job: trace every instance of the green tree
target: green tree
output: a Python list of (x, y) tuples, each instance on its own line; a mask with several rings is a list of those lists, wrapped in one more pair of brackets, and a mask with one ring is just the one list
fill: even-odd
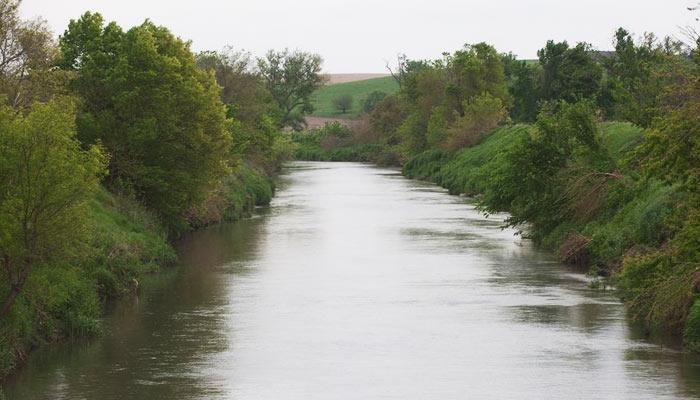
[(79, 138), (85, 143), (101, 142), (110, 154), (109, 181), (113, 188), (130, 190), (150, 208), (158, 213), (168, 225), (176, 230), (183, 229), (186, 223), (184, 216), (187, 210), (200, 204), (211, 189), (228, 172), (227, 161), (230, 150), (231, 136), (227, 126), (224, 107), (219, 97), (219, 87), (212, 75), (198, 68), (188, 43), (174, 36), (165, 27), (159, 27), (148, 21), (124, 33), (114, 22), (105, 26), (100, 15), (87, 13), (78, 20), (72, 21), (60, 41), (63, 67), (77, 71), (78, 76), (73, 83), (74, 91), (84, 100), (78, 119)]
[(105, 169), (105, 157), (99, 147), (93, 146), (84, 151), (76, 138), (74, 106), (69, 100), (61, 99), (45, 104), (35, 104), (26, 116), (14, 112), (6, 107), (0, 108), (0, 189), (0, 237), (0, 275), (8, 286), (0, 289), (3, 296), (0, 312), (0, 319), (6, 316), (22, 291), (33, 269), (37, 264), (57, 260), (63, 260), (83, 242), (87, 217), (86, 204), (93, 196)]
[(462, 148), (476, 145), (486, 133), (490, 132), (496, 128), (507, 116), (507, 112), (503, 104), (502, 100), (489, 94), (483, 94), (465, 102), (463, 114), (446, 131), (446, 140), (442, 143), (442, 147), (446, 150), (451, 151), (455, 151)]
[(197, 54), (197, 63), (200, 68), (212, 72), (221, 88), (221, 98), (227, 109), (227, 116), (233, 120), (229, 127), (232, 135), (234, 157), (243, 158), (257, 166), (271, 171), (279, 168), (279, 160), (284, 159), (275, 154), (274, 145), (279, 132), (275, 119), (278, 109), (262, 78), (253, 68), (253, 63), (248, 53), (236, 52), (229, 48), (222, 52), (205, 52)]
[(488, 212), (508, 211), (512, 214), (507, 220), (513, 227), (526, 223), (531, 224), (531, 234), (534, 239), (540, 239), (542, 235), (561, 223), (564, 217), (562, 198), (566, 185), (565, 176), (561, 173), (576, 156), (599, 148), (596, 141), (597, 127), (591, 102), (571, 104), (563, 103), (548, 103), (539, 115), (533, 131), (514, 144), (502, 155), (503, 159), (498, 170), (491, 171), (491, 180), (481, 203)]
[(286, 49), (282, 51), (269, 51), (265, 57), (258, 59), (258, 68), (272, 96), (279, 108), (279, 127), (290, 127), (296, 130), (300, 129), (305, 125), (304, 116), (314, 111), (311, 99), (312, 93), (324, 83), (324, 78), (321, 74), (322, 59), (319, 55), (297, 51), (291, 52)]
[(376, 108), (377, 104), (383, 100), (388, 94), (384, 92), (379, 90), (374, 90), (363, 100), (362, 104), (362, 108), (363, 112), (368, 114), (372, 112)]
[(370, 116), (370, 127), (382, 137), (387, 145), (392, 146), (399, 143), (397, 131), (406, 115), (405, 105), (398, 96), (392, 95), (385, 98), (379, 102)]
[(348, 110), (352, 108), (353, 101), (353, 97), (348, 94), (344, 95), (341, 95), (333, 99), (333, 104), (336, 109), (344, 115)]
[(50, 70), (57, 54), (57, 49), (51, 33), (43, 20), (24, 20), (20, 18), (18, 9), (21, 4), (21, 0), (0, 0), (0, 93), (4, 94), (10, 105), (16, 108), (29, 107), (34, 100), (46, 100), (55, 94), (60, 93), (66, 79), (60, 79), (62, 75)]
[(450, 104), (460, 115), (464, 114), (463, 103), (485, 93), (501, 100), (507, 107), (510, 103), (510, 96), (507, 89), (502, 55), (497, 52), (495, 48), (485, 43), (479, 43), (472, 45), (467, 45), (462, 49), (455, 52), (453, 56), (449, 57), (447, 62), (448, 84), (446, 89)]
[(566, 41), (557, 43), (550, 40), (543, 49), (538, 51), (539, 62), (543, 70), (543, 77), (541, 89), (541, 96), (545, 101), (554, 100), (561, 100), (571, 103), (586, 99), (596, 99), (600, 92), (602, 76), (602, 67), (592, 58), (590, 45), (581, 42), (571, 49)]
[(613, 102), (613, 115), (632, 122), (643, 127), (649, 127), (659, 108), (664, 88), (677, 79), (677, 74), (684, 69), (678, 64), (681, 48), (680, 44), (669, 39), (661, 43), (653, 34), (646, 34), (638, 45), (636, 44), (631, 34), (623, 28), (619, 28), (615, 34), (615, 55), (606, 63), (610, 78), (610, 83)]
[(529, 64), (524, 61), (513, 60), (508, 67), (507, 79), (508, 81), (508, 89), (512, 99), (512, 106), (510, 110), (511, 119), (517, 122), (533, 122), (537, 117), (539, 96), (538, 84), (540, 80), (541, 70), (538, 66)]

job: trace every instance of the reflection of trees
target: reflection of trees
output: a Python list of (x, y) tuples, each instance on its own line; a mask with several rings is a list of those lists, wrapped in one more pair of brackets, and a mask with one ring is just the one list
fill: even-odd
[(178, 245), (181, 267), (157, 274), (144, 281), (142, 294), (136, 298), (127, 299), (115, 306), (105, 324), (107, 331), (103, 337), (91, 343), (80, 343), (37, 354), (15, 382), (16, 392), (7, 392), (14, 399), (49, 399), (98, 398), (102, 400), (135, 398), (154, 399), (196, 399), (216, 396), (215, 387), (204, 374), (209, 364), (211, 355), (224, 351), (228, 346), (225, 318), (231, 279), (246, 273), (246, 262), (252, 259), (256, 253), (265, 224), (265, 218), (257, 218), (242, 222), (214, 227), (197, 232), (183, 239)]

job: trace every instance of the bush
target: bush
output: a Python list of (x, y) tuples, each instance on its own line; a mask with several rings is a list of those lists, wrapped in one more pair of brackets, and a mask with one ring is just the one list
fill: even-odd
[(482, 136), (494, 130), (508, 115), (502, 100), (488, 94), (484, 94), (478, 96), (471, 100), (467, 101), (463, 104), (463, 110), (464, 114), (459, 118), (455, 122), (451, 127), (446, 130), (446, 136), (445, 149), (448, 151), (454, 151), (466, 147), (472, 146), (480, 142)]
[(684, 342), (687, 348), (695, 352), (700, 352), (700, 303), (696, 299), (690, 309), (684, 331)]

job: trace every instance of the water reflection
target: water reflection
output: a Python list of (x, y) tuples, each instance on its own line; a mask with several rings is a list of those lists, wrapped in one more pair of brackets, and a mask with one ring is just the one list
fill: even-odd
[(466, 199), (454, 197), (429, 184), (406, 180), (396, 171), (356, 164), (295, 163), (288, 169), (272, 207), (255, 219), (200, 231), (180, 243), (182, 267), (151, 278), (139, 298), (119, 305), (107, 320), (108, 334), (99, 340), (38, 352), (27, 368), (6, 387), (9, 398), (260, 399), (452, 399), (475, 398), (514, 399), (623, 399), (692, 398), (700, 393), (700, 368), (698, 357), (679, 352), (676, 345), (653, 344), (628, 327), (624, 310), (612, 292), (590, 290), (586, 276), (563, 267), (549, 254), (537, 250), (501, 228), (502, 214), (485, 219)]

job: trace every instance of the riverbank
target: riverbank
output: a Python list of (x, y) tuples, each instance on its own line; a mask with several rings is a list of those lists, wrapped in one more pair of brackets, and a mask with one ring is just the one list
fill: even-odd
[[(669, 267), (651, 268), (649, 263), (669, 242), (679, 228), (678, 211), (684, 203), (684, 194), (676, 185), (641, 175), (634, 160), (645, 133), (642, 129), (626, 122), (604, 122), (591, 125), (589, 141), (573, 142), (557, 149), (551, 143), (544, 153), (539, 153), (545, 126), (534, 124), (520, 124), (502, 127), (486, 135), (476, 145), (454, 152), (432, 149), (407, 159), (395, 155), (392, 160), (402, 165), (404, 176), (429, 181), (448, 189), (450, 193), (474, 196), (483, 213), (508, 212), (511, 216), (503, 223), (514, 227), (541, 247), (557, 253), (562, 262), (585, 268), (592, 274), (610, 277), (619, 288), (634, 320), (645, 323), (648, 334), (683, 335), (687, 348), (696, 348), (699, 340), (696, 317), (688, 317), (696, 295), (688, 281), (693, 279), (692, 270), (682, 271)], [(328, 127), (294, 140), (299, 146), (297, 157), (304, 160), (360, 161), (372, 162), (385, 161), (392, 150), (379, 145), (359, 144), (350, 132)], [(559, 114), (551, 124), (552, 133), (566, 137), (566, 117)], [(558, 160), (547, 159), (557, 154), (562, 158)]]
[[(290, 162), (278, 179), (279, 189), (270, 208), (252, 218), (199, 230), (178, 241), (179, 267), (143, 280), (140, 298), (120, 302), (105, 320), (106, 335), (90, 341), (40, 350), (4, 387), (8, 400), (78, 399), (290, 400), (328, 397), (342, 399), (527, 398), (546, 399), (575, 398), (694, 399), (700, 392), (700, 365), (698, 356), (683, 354), (674, 346), (648, 341), (627, 323), (625, 308), (613, 291), (591, 289), (584, 275), (557, 262), (555, 256), (515, 237), (513, 228), (500, 229), (502, 217), (485, 218), (470, 199), (448, 195), (444, 189), (430, 183), (405, 178), (395, 169), (355, 163)], [(387, 375), (377, 380), (377, 368)]]
[[(101, 319), (107, 306), (115, 300), (127, 296), (137, 295), (141, 278), (145, 275), (154, 273), (177, 262), (177, 258), (172, 245), (174, 239), (155, 215), (130, 197), (112, 193), (102, 188), (90, 203), (88, 227), (90, 238), (83, 249), (76, 249), (74, 256), (59, 263), (38, 266), (27, 283), (25, 290), (0, 328), (0, 381), (22, 365), (33, 350), (46, 344), (98, 335), (102, 332)], [(188, 214), (191, 230), (226, 221), (235, 221), (250, 216), (255, 207), (269, 204), (274, 192), (273, 180), (253, 167), (241, 165), (227, 179), (221, 190), (201, 207)]]

